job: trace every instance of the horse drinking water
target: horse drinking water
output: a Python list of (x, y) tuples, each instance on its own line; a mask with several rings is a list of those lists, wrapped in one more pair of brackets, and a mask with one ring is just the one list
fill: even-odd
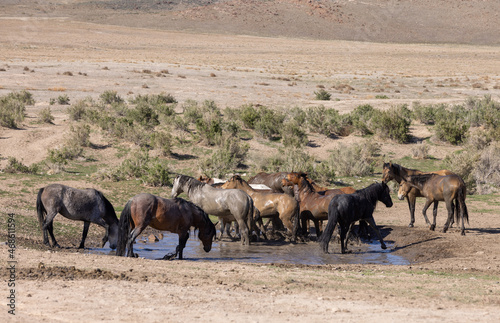
[(120, 231), (116, 255), (121, 256), (125, 255), (126, 248), (128, 248), (127, 256), (134, 257), (133, 244), (136, 238), (148, 225), (157, 230), (168, 231), (179, 234), (179, 244), (176, 248), (176, 252), (174, 258), (178, 255), (179, 259), (183, 259), (183, 250), (189, 237), (189, 233), (191, 226), (199, 229), (199, 238), (202, 242), (206, 253), (211, 250), (212, 242), (216, 232), (215, 226), (204, 211), (200, 208), (192, 203), (180, 198), (171, 199), (167, 199), (146, 193), (142, 193), (135, 196), (128, 201), (121, 214), (120, 221)]
[(69, 219), (84, 221), (84, 225), (82, 237), (79, 248), (84, 248), (84, 246), (90, 223), (98, 224), (106, 229), (106, 233), (102, 241), (102, 247), (109, 240), (110, 248), (115, 249), (118, 237), (118, 219), (112, 205), (104, 196), (101, 192), (94, 189), (78, 189), (59, 184), (51, 184), (39, 190), (37, 197), (36, 205), (38, 218), (43, 234), (43, 243), (49, 245), (48, 233), (52, 240), (52, 247), (59, 247), (53, 233), (53, 220), (58, 213)]
[(354, 193), (350, 194), (336, 195), (331, 200), (328, 209), (328, 221), (324, 231), (319, 240), (322, 250), (328, 254), (328, 246), (335, 227), (339, 223), (339, 230), (341, 241), (341, 252), (346, 254), (347, 246), (346, 237), (351, 224), (357, 221), (362, 220), (366, 221), (375, 231), (380, 241), (382, 249), (387, 249), (379, 230), (376, 225), (373, 216), (377, 201), (380, 201), (388, 207), (392, 207), (393, 203), (390, 194), (389, 188), (384, 182), (372, 184), (366, 188), (358, 190)]

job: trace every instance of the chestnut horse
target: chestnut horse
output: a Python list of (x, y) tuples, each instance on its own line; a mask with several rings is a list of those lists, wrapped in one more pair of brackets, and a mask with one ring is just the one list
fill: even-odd
[(315, 191), (321, 194), (330, 195), (328, 194), (338, 195), (338, 191), (336, 190), (340, 190), (346, 194), (350, 194), (355, 192), (356, 191), (354, 188), (350, 187), (343, 187), (336, 189), (332, 189), (325, 187), (320, 186), (315, 183), (312, 179), (308, 178), (306, 173), (303, 173), (309, 183), (311, 184)]
[[(383, 174), (382, 181), (387, 183), (391, 180), (395, 180), (399, 184), (403, 181), (406, 176), (416, 175), (423, 174), (436, 174), (444, 176), (445, 175), (454, 175), (454, 173), (448, 170), (441, 170), (433, 172), (427, 173), (418, 170), (406, 168), (396, 164), (390, 163), (383, 163)], [(410, 212), (410, 220), (409, 227), (414, 227), (415, 217), (415, 206), (417, 197), (424, 197), (424, 196), (417, 187), (412, 187), (406, 196)], [(437, 204), (435, 204), (433, 208), (437, 209)], [(426, 222), (430, 224), (427, 220)]]
[(373, 213), (378, 200), (388, 207), (392, 207), (393, 203), (390, 194), (389, 188), (384, 182), (372, 184), (366, 188), (358, 190), (352, 194), (346, 194), (334, 196), (330, 202), (328, 210), (328, 221), (325, 230), (319, 240), (323, 252), (328, 253), (328, 246), (335, 227), (338, 223), (341, 243), (341, 252), (346, 254), (347, 244), (347, 234), (351, 225), (357, 221), (362, 220), (366, 221), (375, 231), (380, 241), (382, 250), (387, 248), (378, 229), (373, 218)]
[[(460, 176), (454, 174), (452, 175), (441, 176), (436, 174), (423, 174), (419, 175), (406, 176), (404, 181), (402, 181), (397, 197), (401, 200), (410, 192), (412, 188), (417, 188), (426, 199), (422, 212), (427, 224), (429, 224), (432, 231), (436, 226), (437, 206), (439, 201), (445, 201), (448, 214), (447, 220), (443, 228), (443, 232), (446, 232), (453, 221), (454, 208), (456, 208), (455, 216), (458, 224), (461, 217), (461, 234), (465, 235), (464, 221), (468, 219), (468, 211), (465, 203), (466, 193), (466, 187), (464, 182)], [(426, 215), (426, 211), (432, 202), (434, 203), (433, 218), (433, 222), (431, 225)]]
[[(302, 232), (305, 236), (307, 233), (307, 219), (312, 220), (315, 226), (317, 237), (321, 236), (319, 221), (328, 219), (328, 205), (334, 194), (327, 195), (316, 192), (312, 186), (301, 173), (288, 173), (287, 180), (292, 184), (297, 185), (297, 189), (298, 197), (296, 196), (299, 202), (300, 208), (300, 217), (302, 224)], [(337, 195), (346, 194), (339, 190), (338, 191)]]
[(299, 206), (297, 201), (292, 196), (282, 193), (263, 192), (252, 188), (249, 184), (238, 175), (235, 175), (221, 186), (224, 189), (240, 189), (244, 191), (253, 199), (255, 207), (259, 209), (261, 217), (265, 218), (278, 217), (289, 231), (291, 235), (291, 240), (295, 241), (297, 232), (299, 211)]
[(216, 232), (215, 226), (205, 212), (196, 205), (181, 198), (167, 199), (146, 193), (141, 193), (131, 198), (126, 204), (121, 214), (120, 221), (118, 244), (116, 254), (118, 256), (124, 256), (127, 248), (128, 248), (127, 256), (134, 257), (133, 245), (136, 238), (148, 225), (157, 230), (167, 231), (178, 234), (179, 238), (179, 244), (176, 248), (176, 252), (174, 258), (178, 255), (178, 259), (183, 259), (183, 250), (189, 237), (190, 228), (194, 227), (199, 230), (198, 238), (202, 241), (206, 253), (211, 250), (212, 242)]

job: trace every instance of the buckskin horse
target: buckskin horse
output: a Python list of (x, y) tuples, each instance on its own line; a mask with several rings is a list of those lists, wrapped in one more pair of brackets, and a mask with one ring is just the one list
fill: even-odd
[[(445, 201), (448, 213), (448, 217), (442, 232), (446, 232), (453, 221), (454, 210), (457, 224), (461, 218), (461, 235), (465, 235), (464, 221), (468, 219), (468, 211), (465, 203), (466, 193), (466, 186), (462, 179), (457, 174), (442, 176), (435, 174), (423, 174), (418, 175), (406, 176), (404, 181), (402, 181), (398, 193), (398, 197), (401, 201), (410, 192), (412, 188), (417, 188), (426, 199), (422, 212), (425, 219), (426, 223), (430, 225), (430, 230), (434, 230), (436, 226), (437, 209), (438, 201)], [(433, 224), (430, 223), (426, 215), (426, 211), (432, 202), (434, 203), (433, 218)]]
[(350, 227), (355, 221), (363, 220), (367, 222), (375, 231), (380, 241), (382, 249), (387, 249), (379, 230), (376, 225), (373, 215), (377, 202), (380, 201), (388, 207), (392, 207), (393, 203), (390, 194), (389, 188), (384, 182), (372, 184), (366, 188), (358, 190), (354, 193), (333, 196), (329, 204), (328, 211), (328, 221), (324, 231), (319, 240), (322, 251), (328, 254), (328, 246), (334, 230), (338, 223), (341, 243), (341, 252), (344, 254), (347, 250), (347, 242), (346, 237)]
[(183, 250), (189, 237), (190, 228), (193, 227), (199, 230), (198, 238), (202, 241), (204, 251), (208, 253), (211, 249), (213, 239), (216, 233), (215, 226), (205, 212), (200, 208), (192, 203), (180, 198), (171, 199), (167, 199), (146, 193), (141, 193), (131, 198), (126, 204), (121, 214), (119, 232), (119, 236), (116, 254), (118, 256), (124, 256), (127, 248), (128, 250), (127, 256), (134, 257), (133, 248), (134, 241), (139, 235), (148, 225), (155, 229), (179, 234), (179, 244), (176, 248), (174, 258), (178, 255), (178, 259), (183, 259)]
[(177, 175), (173, 182), (172, 193), (172, 198), (177, 197), (180, 193), (185, 192), (191, 201), (203, 209), (206, 213), (214, 215), (222, 219), (223, 229), (226, 223), (233, 221), (238, 221), (242, 244), (245, 245), (250, 245), (250, 230), (255, 230), (258, 235), (261, 231), (265, 239), (267, 239), (260, 214), (257, 208), (255, 208), (252, 198), (242, 190), (232, 189), (225, 190), (214, 188), (191, 177), (186, 175)]
[(265, 218), (278, 217), (283, 223), (283, 224), (288, 230), (291, 236), (291, 240), (295, 241), (297, 232), (299, 212), (299, 206), (297, 201), (290, 195), (282, 193), (263, 192), (254, 189), (244, 180), (239, 175), (235, 175), (221, 186), (224, 189), (240, 189), (244, 191), (253, 199), (255, 207), (259, 209), (261, 217)]
[[(418, 170), (406, 168), (396, 164), (391, 162), (383, 164), (383, 174), (382, 181), (387, 183), (391, 180), (395, 180), (399, 185), (403, 181), (406, 176), (417, 175), (426, 173)], [(417, 197), (424, 197), (424, 196), (417, 187), (412, 187), (409, 191), (406, 196), (410, 212), (410, 220), (409, 227), (414, 227), (415, 217), (415, 206)], [(440, 171), (430, 172), (431, 174), (446, 175), (454, 175), (454, 173), (448, 170), (438, 170)], [(436, 204), (434, 207), (437, 208)]]
[(105, 228), (106, 232), (102, 240), (102, 248), (109, 239), (110, 248), (115, 249), (118, 237), (118, 219), (112, 205), (104, 196), (100, 191), (91, 188), (85, 189), (78, 189), (60, 184), (52, 184), (40, 189), (37, 196), (36, 204), (38, 219), (40, 225), (43, 233), (43, 244), (49, 245), (48, 233), (52, 240), (52, 247), (60, 247), (55, 238), (53, 232), (53, 220), (58, 213), (69, 219), (83, 221), (84, 223), (82, 238), (80, 243), (79, 248), (84, 248), (84, 244), (87, 236), (90, 223), (94, 223)]

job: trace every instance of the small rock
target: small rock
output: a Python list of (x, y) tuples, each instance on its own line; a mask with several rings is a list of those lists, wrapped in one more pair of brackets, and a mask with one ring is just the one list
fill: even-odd
[(159, 240), (154, 234), (150, 234), (148, 237), (149, 242), (158, 242)]

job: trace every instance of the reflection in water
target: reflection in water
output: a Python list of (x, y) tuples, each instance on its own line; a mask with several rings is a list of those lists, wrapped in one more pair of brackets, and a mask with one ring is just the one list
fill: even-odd
[[(239, 241), (217, 241), (212, 244), (212, 249), (208, 254), (204, 250), (201, 242), (192, 233), (184, 250), (184, 258), (193, 261), (233, 261), (253, 263), (271, 263), (316, 265), (327, 264), (376, 264), (399, 265), (408, 265), (409, 261), (402, 257), (391, 254), (391, 244), (386, 242), (388, 249), (382, 250), (378, 241), (368, 244), (351, 245), (350, 250), (354, 253), (346, 254), (340, 254), (340, 245), (336, 243), (330, 243), (330, 254), (323, 254), (316, 242), (292, 244), (287, 242), (271, 241), (254, 242), (249, 246), (242, 246)], [(164, 239), (154, 243), (150, 242), (138, 241), (134, 246), (134, 252), (147, 259), (159, 259), (167, 254), (174, 253), (178, 242), (178, 235), (165, 232)], [(95, 248), (88, 250), (92, 253), (114, 254), (107, 244), (104, 248)]]

